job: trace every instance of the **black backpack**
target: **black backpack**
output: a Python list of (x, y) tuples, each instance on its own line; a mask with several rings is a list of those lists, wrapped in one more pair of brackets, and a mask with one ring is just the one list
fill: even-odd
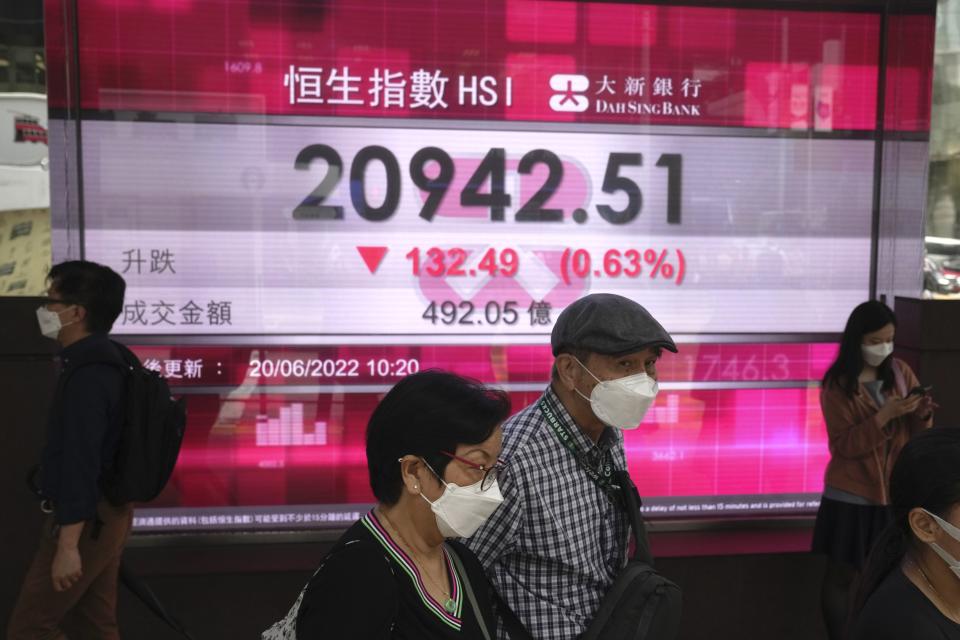
[(172, 398), (167, 382), (159, 373), (145, 368), (134, 353), (124, 345), (111, 340), (119, 355), (119, 360), (99, 358), (72, 363), (70, 377), (84, 365), (96, 363), (115, 365), (122, 369), (125, 375), (121, 429), (116, 456), (111, 467), (100, 477), (101, 494), (111, 503), (117, 506), (133, 502), (148, 502), (157, 497), (169, 480), (178, 457), (186, 427), (186, 413), (185, 400)]
[(620, 471), (617, 475), (627, 513), (634, 533), (635, 549), (633, 556), (621, 571), (601, 602), (599, 610), (581, 640), (672, 640), (678, 636), (680, 623), (682, 594), (680, 588), (674, 583), (656, 572), (650, 552), (646, 531), (640, 512), (639, 493), (626, 471)]

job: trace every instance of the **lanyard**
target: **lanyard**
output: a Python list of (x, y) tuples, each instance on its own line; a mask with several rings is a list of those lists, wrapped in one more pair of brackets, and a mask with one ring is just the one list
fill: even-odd
[(621, 487), (613, 482), (613, 465), (611, 459), (601, 462), (598, 468), (588, 463), (583, 453), (578, 448), (569, 430), (563, 425), (554, 411), (542, 397), (538, 403), (540, 409), (554, 433), (562, 444), (571, 452), (577, 462), (590, 478), (605, 494), (614, 504), (620, 504), (621, 496)]

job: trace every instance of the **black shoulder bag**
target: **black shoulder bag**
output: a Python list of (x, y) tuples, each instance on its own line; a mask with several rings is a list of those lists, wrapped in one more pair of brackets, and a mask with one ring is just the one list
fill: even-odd
[(641, 516), (639, 494), (627, 471), (619, 470), (615, 473), (634, 535), (635, 545), (634, 554), (621, 571), (601, 602), (600, 608), (586, 632), (581, 636), (580, 640), (670, 640), (678, 636), (680, 623), (682, 596), (680, 588), (674, 583), (656, 572), (649, 548), (646, 529)]
[(611, 462), (594, 466), (587, 462), (575, 443), (573, 437), (547, 402), (542, 398), (539, 403), (540, 410), (560, 442), (571, 454), (590, 479), (605, 493), (612, 503), (625, 509), (634, 534), (635, 548), (633, 556), (621, 571), (602, 600), (596, 615), (587, 630), (578, 640), (671, 640), (678, 635), (681, 609), (681, 590), (677, 585), (656, 572), (649, 548), (646, 529), (641, 515), (639, 494), (627, 471), (615, 469)]

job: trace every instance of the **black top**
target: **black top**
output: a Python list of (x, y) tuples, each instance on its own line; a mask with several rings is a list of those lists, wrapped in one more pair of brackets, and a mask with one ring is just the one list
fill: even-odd
[(483, 638), (475, 612), (463, 588), (464, 578), (469, 580), (491, 636), (497, 632), (493, 613), (490, 584), (475, 556), (461, 544), (449, 541), (466, 570), (467, 576), (459, 575), (448, 556), (448, 569), (452, 587), (450, 612), (428, 595), (425, 581), (407, 554), (391, 538), (372, 510), (347, 531), (336, 544), (306, 588), (296, 621), (297, 640), (314, 640), (328, 638), (350, 638), (354, 640), (402, 639), (409, 640), (455, 639), (468, 640)]
[(42, 493), (54, 503), (56, 523), (63, 525), (90, 520), (96, 516), (96, 506), (100, 497), (99, 480), (103, 471), (109, 469), (116, 454), (121, 425), (124, 378), (123, 369), (109, 362), (123, 363), (121, 356), (106, 334), (92, 334), (63, 349), (61, 353), (62, 367), (49, 417), (46, 443), (42, 455)]
[(897, 566), (870, 597), (854, 626), (853, 640), (860, 640), (960, 640), (960, 626), (943, 615), (935, 606), (903, 573)]

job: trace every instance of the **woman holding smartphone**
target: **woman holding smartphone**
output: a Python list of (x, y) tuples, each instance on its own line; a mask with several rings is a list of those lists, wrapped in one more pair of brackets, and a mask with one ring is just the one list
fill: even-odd
[(825, 486), (813, 536), (813, 551), (827, 555), (828, 561), (821, 594), (824, 617), (831, 640), (841, 639), (847, 616), (850, 588), (863, 566), (873, 543), (891, 519), (889, 507), (889, 476), (899, 452), (911, 436), (931, 426), (934, 404), (906, 363), (892, 356), (897, 321), (893, 313), (883, 302), (869, 301), (855, 307), (847, 322), (836, 359), (824, 376), (820, 399), (827, 430), (831, 457), (825, 473)]

